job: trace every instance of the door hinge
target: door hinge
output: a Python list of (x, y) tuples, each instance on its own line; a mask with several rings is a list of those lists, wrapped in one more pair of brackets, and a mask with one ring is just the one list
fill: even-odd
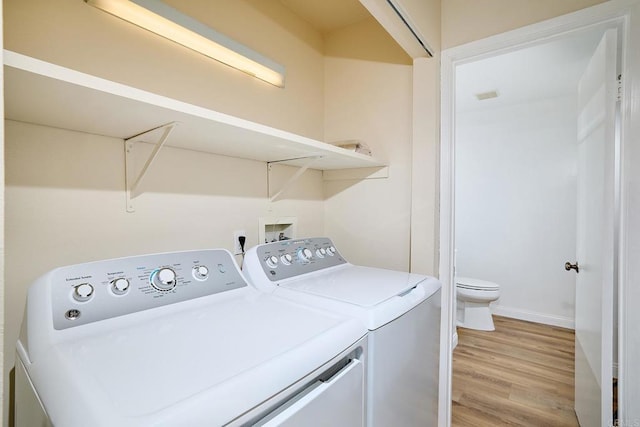
[(617, 79), (617, 83), (616, 100), (618, 101), (622, 101), (622, 95), (623, 91), (622, 82), (622, 74), (619, 74)]

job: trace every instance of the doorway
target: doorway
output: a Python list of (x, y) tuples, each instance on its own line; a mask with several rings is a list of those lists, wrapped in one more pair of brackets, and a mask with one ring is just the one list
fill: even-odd
[(578, 83), (602, 36), (602, 29), (595, 29), (472, 62), (456, 67), (455, 84), (455, 267), (457, 275), (495, 282), (500, 286), (500, 299), (491, 305), (494, 314), (569, 328), (574, 328), (575, 273), (564, 271), (565, 261), (574, 262), (576, 247), (576, 194), (578, 153), (577, 138), (577, 111)]
[[(629, 17), (638, 13), (637, 2), (627, 11), (628, 4), (621, 2), (612, 2), (539, 24), (442, 52), (442, 105), (440, 197), (440, 278), (443, 283), (447, 299), (443, 307), (451, 334), (451, 343), (455, 342), (455, 288), (453, 284), (454, 270), (455, 226), (454, 222), (455, 204), (455, 176), (456, 164), (455, 160), (456, 124), (456, 74), (459, 67), (478, 61), (564, 39), (568, 37), (578, 37), (595, 30), (603, 31), (608, 28), (621, 28), (621, 39), (623, 43), (623, 58), (630, 57), (630, 40), (636, 41), (638, 33), (629, 29)], [(636, 112), (624, 112), (621, 119), (623, 134), (621, 141), (622, 147), (631, 146), (631, 139), (626, 143), (625, 132), (628, 137), (638, 131), (630, 119)], [(619, 390), (621, 395), (619, 411), (624, 415), (625, 391), (621, 386)], [(620, 244), (620, 260), (617, 268), (624, 264), (628, 254)], [(617, 212), (617, 220), (624, 230), (626, 225), (624, 212)], [(625, 319), (623, 309), (630, 303), (620, 296), (621, 306), (621, 319)], [(625, 279), (620, 277), (621, 293), (629, 291)], [(625, 199), (625, 183), (630, 179), (623, 172), (622, 199)], [(630, 76), (638, 77), (638, 70), (633, 67), (626, 67)], [(629, 367), (629, 363), (623, 364), (628, 357), (627, 352), (622, 352), (620, 359), (624, 366)], [(631, 89), (623, 85), (622, 96), (631, 96)], [(636, 392), (621, 371), (620, 382), (625, 383)], [(621, 337), (629, 336), (621, 321)], [(451, 398), (449, 386), (449, 395), (443, 399)], [(626, 163), (623, 155), (621, 163)]]

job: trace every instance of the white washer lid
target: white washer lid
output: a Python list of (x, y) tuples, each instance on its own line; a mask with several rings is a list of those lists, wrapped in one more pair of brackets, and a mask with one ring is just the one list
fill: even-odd
[(69, 338), (45, 349), (38, 355), (31, 354), (33, 364), (27, 364), (28, 371), (51, 418), (58, 426), (124, 426), (223, 425), (265, 401), (319, 367), (364, 336), (366, 330), (359, 322), (260, 293), (248, 287), (183, 303), (178, 312), (170, 306), (60, 331)]
[(280, 287), (352, 304), (366, 308), (371, 308), (382, 303), (411, 289), (427, 278), (425, 276), (404, 272), (348, 264), (336, 268), (309, 274), (289, 280), (282, 281), (279, 285)]
[(493, 282), (472, 278), (458, 276), (456, 279), (456, 286), (467, 289), (482, 290), (499, 290), (499, 285)]

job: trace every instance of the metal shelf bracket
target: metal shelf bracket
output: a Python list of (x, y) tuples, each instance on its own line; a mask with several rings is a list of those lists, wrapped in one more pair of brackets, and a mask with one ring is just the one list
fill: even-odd
[(290, 159), (278, 161), (269, 162), (267, 163), (268, 171), (268, 179), (267, 183), (268, 189), (268, 194), (271, 202), (278, 200), (283, 193), (300, 178), (304, 172), (312, 166), (315, 162), (324, 157), (319, 155), (304, 158), (306, 161), (281, 187), (272, 197), (271, 195), (271, 180), (269, 176), (271, 172), (272, 165), (277, 163), (288, 162), (292, 160), (299, 160), (297, 159)]
[[(149, 169), (155, 160), (159, 152), (164, 145), (172, 131), (178, 124), (178, 122), (170, 122), (125, 139), (124, 138), (125, 157), (125, 165), (126, 205), (127, 212), (135, 212), (133, 199), (141, 194), (140, 187)], [(153, 148), (141, 170), (137, 174), (135, 168), (135, 154), (134, 150), (136, 142), (141, 142), (142, 137), (158, 130), (164, 130)]]

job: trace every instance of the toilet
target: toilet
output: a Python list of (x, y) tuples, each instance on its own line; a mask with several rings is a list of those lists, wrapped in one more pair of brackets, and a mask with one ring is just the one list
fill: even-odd
[(456, 277), (457, 318), (457, 325), (464, 328), (487, 331), (493, 331), (495, 328), (489, 306), (490, 303), (498, 299), (500, 295), (500, 289), (498, 284), (483, 280), (465, 277)]

